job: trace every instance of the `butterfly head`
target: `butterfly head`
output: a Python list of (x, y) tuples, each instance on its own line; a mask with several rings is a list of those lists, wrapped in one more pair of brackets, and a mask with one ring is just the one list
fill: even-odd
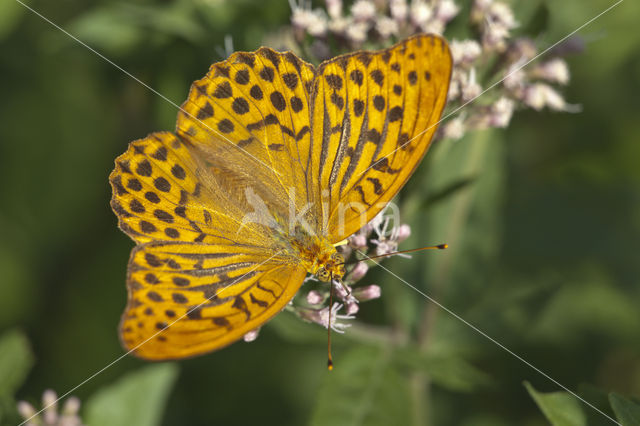
[(326, 282), (330, 281), (334, 279), (340, 280), (345, 274), (344, 261), (344, 257), (336, 251), (331, 254), (328, 260), (319, 267), (315, 273), (316, 277), (321, 281)]

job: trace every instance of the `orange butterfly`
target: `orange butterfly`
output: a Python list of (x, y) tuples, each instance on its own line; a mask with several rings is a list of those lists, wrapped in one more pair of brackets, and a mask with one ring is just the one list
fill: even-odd
[(112, 207), (119, 219), (119, 227), (137, 243), (130, 256), (127, 280), (129, 300), (119, 328), (123, 345), (141, 358), (160, 360), (194, 356), (224, 347), (264, 324), (293, 298), (308, 272), (325, 281), (343, 277), (343, 259), (334, 247), (371, 220), (392, 199), (413, 172), (429, 146), (446, 102), (452, 64), (446, 40), (434, 35), (416, 35), (386, 50), (372, 52), (363, 51), (337, 57), (315, 68), (290, 52), (280, 53), (265, 47), (253, 53), (239, 52), (212, 66), (206, 77), (194, 83), (179, 113), (175, 133), (158, 132), (131, 143), (127, 152), (117, 158), (110, 180), (113, 190)]

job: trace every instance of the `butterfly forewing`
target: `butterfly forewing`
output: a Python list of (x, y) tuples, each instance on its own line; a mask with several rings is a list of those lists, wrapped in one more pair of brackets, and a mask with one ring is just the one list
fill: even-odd
[(312, 138), (313, 165), (311, 174), (319, 179), (318, 186), (329, 191), (325, 201), (331, 206), (327, 227), (332, 243), (340, 241), (357, 231), (374, 217), (395, 195), (413, 172), (427, 150), (445, 105), (452, 65), (450, 53), (446, 43), (441, 37), (430, 35), (418, 35), (386, 50), (377, 52), (360, 52), (339, 57), (324, 63), (319, 68), (313, 97)]
[[(263, 229), (257, 223), (249, 223), (241, 227), (241, 219), (246, 209), (234, 202), (233, 197), (237, 192), (234, 184), (215, 177), (201, 167), (181, 139), (168, 132), (152, 134), (145, 138), (131, 143), (128, 150), (116, 160), (116, 169), (112, 172), (110, 179), (113, 189), (112, 207), (118, 216), (121, 228), (138, 243), (160, 240), (220, 243), (240, 243), (261, 247), (271, 248), (272, 240), (266, 237)], [(202, 176), (208, 176), (207, 185), (202, 183)]]
[[(303, 210), (307, 204), (319, 209), (320, 204), (315, 202), (315, 192), (309, 190), (311, 185), (304, 167), (309, 160), (310, 118), (309, 91), (314, 75), (313, 67), (290, 53), (279, 53), (267, 48), (262, 48), (254, 53), (241, 52), (231, 55), (227, 61), (212, 66), (207, 76), (193, 84), (190, 95), (178, 117), (177, 133), (194, 145), (199, 157), (207, 161), (211, 169), (219, 170), (228, 169), (239, 179), (244, 179), (243, 187), (252, 189), (274, 210), (284, 208), (283, 215), (289, 212), (289, 199), (297, 210)], [(309, 216), (309, 220), (319, 216), (314, 210)]]

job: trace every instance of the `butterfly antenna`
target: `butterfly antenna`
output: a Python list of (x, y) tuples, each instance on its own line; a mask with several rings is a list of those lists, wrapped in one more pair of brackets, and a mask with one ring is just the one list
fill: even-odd
[(375, 256), (367, 257), (362, 258), (348, 264), (344, 263), (348, 265), (357, 263), (362, 261), (378, 259), (379, 258), (387, 257), (399, 254), (403, 254), (415, 252), (424, 250), (435, 249), (442, 250), (448, 248), (448, 244), (438, 244), (440, 245), (429, 246), (412, 249), (393, 252)]
[(328, 327), (327, 325), (328, 333), (328, 359), (327, 366), (329, 371), (333, 370), (333, 364), (331, 352), (331, 322), (333, 302), (333, 276), (331, 273), (330, 288), (330, 299), (329, 308)]

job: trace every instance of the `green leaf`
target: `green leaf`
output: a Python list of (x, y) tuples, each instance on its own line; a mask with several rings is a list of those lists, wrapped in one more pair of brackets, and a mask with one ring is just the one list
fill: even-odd
[(618, 421), (624, 426), (635, 426), (640, 425), (640, 405), (627, 399), (616, 393), (611, 393), (609, 396), (609, 400)]
[(147, 367), (139, 371), (133, 372), (122, 378), (115, 383), (99, 391), (91, 397), (87, 403), (85, 419), (87, 424), (94, 426), (125, 426), (129, 425), (146, 426), (160, 425), (161, 418), (169, 392), (178, 374), (177, 364), (166, 363)]
[(414, 370), (418, 370), (427, 374), (432, 382), (441, 387), (452, 391), (463, 392), (469, 392), (475, 390), (480, 387), (489, 385), (490, 377), (469, 363), (458, 355), (422, 354), (416, 349), (406, 349), (396, 353), (395, 361), (402, 365), (407, 366)]
[(4, 333), (0, 339), (0, 396), (12, 396), (25, 379), (33, 364), (34, 360), (27, 338), (23, 333), (17, 330), (11, 330)]
[(562, 391), (546, 393), (542, 393), (535, 390), (530, 383), (524, 381), (524, 385), (533, 399), (549, 421), (554, 426), (582, 426), (586, 425), (586, 418), (585, 414), (582, 410), (580, 403), (575, 397), (566, 392)]
[(21, 17), (27, 9), (15, 0), (13, 1), (8, 1), (0, 2), (0, 41), (10, 34), (19, 23)]
[(70, 31), (76, 36), (93, 47), (111, 54), (121, 55), (132, 51), (142, 40), (144, 36), (144, 31), (133, 22), (132, 18), (124, 13), (121, 8), (112, 6), (91, 9), (77, 18), (69, 24)]
[(70, 24), (71, 32), (81, 39), (94, 47), (115, 54), (123, 54), (132, 52), (141, 45), (150, 46), (159, 41), (163, 42), (173, 37), (182, 38), (194, 43), (204, 37), (205, 33), (201, 26), (193, 17), (194, 9), (187, 3), (177, 3), (165, 7), (151, 6), (142, 6), (126, 3), (117, 3), (95, 8), (82, 15)]
[(519, 9), (529, 9), (527, 10), (517, 10), (520, 22), (527, 22), (518, 29), (519, 34), (539, 34), (545, 32), (549, 28), (550, 14), (549, 9), (546, 2), (542, 1), (537, 4), (534, 2), (523, 2), (526, 6), (519, 5)]
[(311, 418), (311, 425), (329, 425), (336, 426), (408, 424), (410, 420), (409, 393), (409, 385), (407, 379), (391, 366), (389, 353), (383, 348), (359, 347), (341, 355), (333, 371), (328, 372), (318, 394), (318, 401)]
[(585, 408), (585, 412), (587, 416), (587, 424), (590, 426), (611, 426), (612, 424), (610, 419), (602, 415), (604, 412), (607, 416), (614, 417), (609, 400), (608, 391), (587, 383), (580, 383), (577, 388), (579, 396), (590, 403), (598, 410)]

